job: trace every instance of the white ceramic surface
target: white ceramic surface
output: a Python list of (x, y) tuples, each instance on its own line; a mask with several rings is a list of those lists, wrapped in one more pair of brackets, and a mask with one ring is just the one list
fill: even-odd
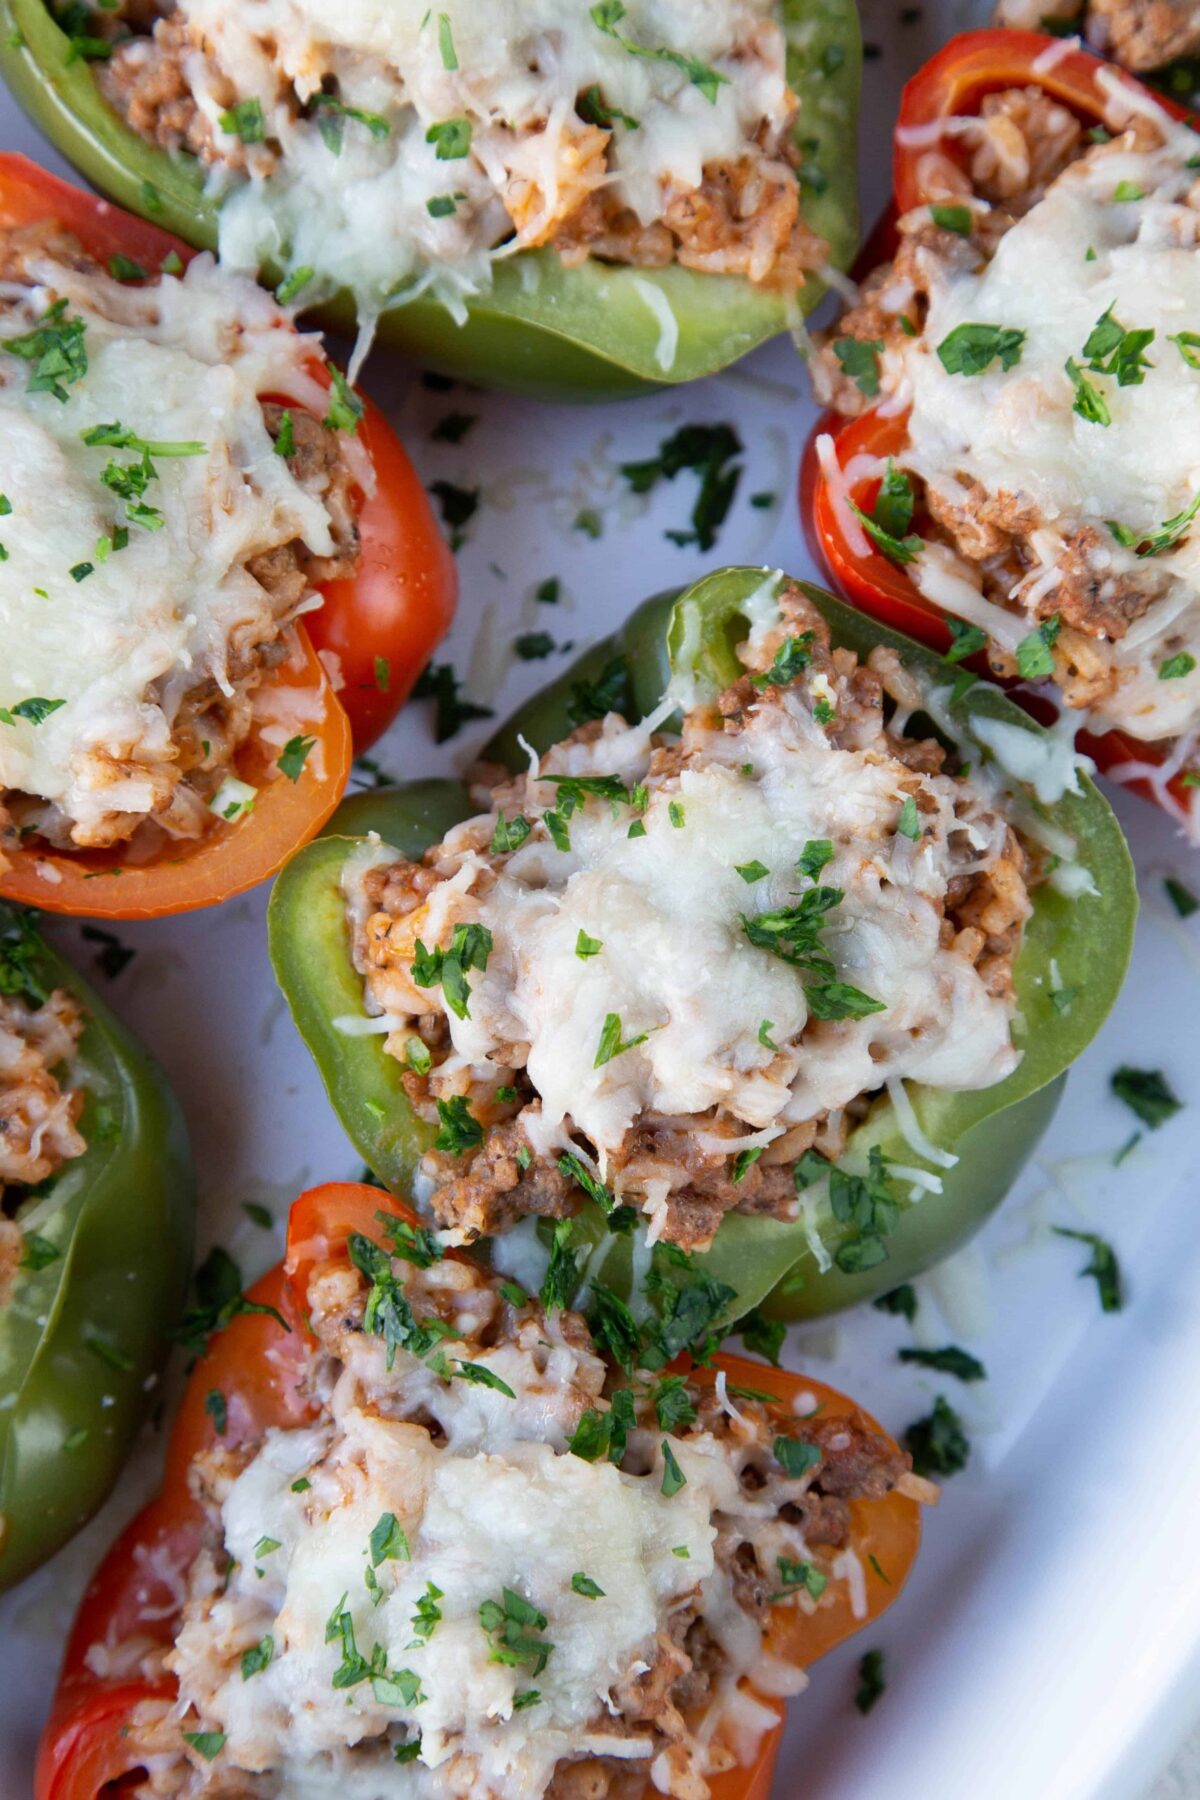
[[(1038, 1160), (974, 1248), (921, 1283), (918, 1343), (962, 1342), (985, 1360), (989, 1381), (961, 1391), (895, 1363), (907, 1326), (870, 1310), (796, 1334), (788, 1350), (902, 1430), (944, 1388), (969, 1425), (974, 1455), (927, 1523), (924, 1556), (903, 1598), (877, 1630), (820, 1666), (794, 1711), (775, 1793), (788, 1800), (1135, 1800), (1193, 1720), (1200, 1693), (1200, 1568), (1192, 1528), (1200, 1469), (1200, 1307), (1197, 1015), (1200, 1010), (1200, 916), (1181, 925), (1162, 898), (1166, 872), (1200, 884), (1197, 860), (1150, 807), (1121, 798), (1145, 898), (1133, 973), (1114, 1018), (1077, 1070)], [(425, 475), (483, 488), (464, 554), (461, 620), (445, 649), (472, 695), (505, 713), (559, 664), (514, 660), (513, 636), (535, 626), (582, 645), (609, 629), (647, 592), (697, 575), (703, 561), (662, 534), (685, 523), (694, 490), (686, 474), (647, 503), (626, 494), (616, 463), (648, 454), (682, 421), (734, 421), (747, 447), (739, 498), (709, 562), (761, 561), (809, 573), (793, 496), (797, 450), (812, 416), (800, 360), (784, 342), (730, 374), (672, 397), (578, 412), (474, 394), (434, 395), (381, 359), (368, 367), (367, 384), (391, 409)], [(266, 961), (262, 893), (209, 914), (122, 930), (139, 954), (108, 992), (165, 1062), (187, 1109), (197, 1151), (202, 1193), (201, 1249), (219, 1239), (252, 1275), (277, 1258), (287, 1203), (308, 1180), (351, 1175), (359, 1168), (284, 1012)], [(71, 1611), (102, 1549), (153, 1488), (160, 1438), (151, 1431), (111, 1502), (67, 1552), (0, 1605), (0, 1796), (21, 1800), (30, 1793), (32, 1754)], [(883, 54), (867, 63), (863, 168), (869, 218), (886, 185), (888, 137), (900, 82), (949, 32), (986, 10), (966, 3), (926, 4), (912, 23), (892, 0), (867, 0), (864, 31)], [(1135, 1123), (1108, 1092), (1108, 1076), (1120, 1061), (1162, 1068), (1189, 1108), (1114, 1170), (1111, 1158)], [(424, 705), (415, 706), (375, 754), (383, 767), (402, 775), (446, 773), (466, 762), (488, 728), (476, 726), (437, 750)], [(1051, 1222), (1103, 1231), (1120, 1249), (1130, 1304), (1118, 1317), (1100, 1315), (1093, 1284), (1075, 1278), (1086, 1252), (1050, 1234)], [(885, 1650), (889, 1689), (868, 1719), (854, 1711), (855, 1661), (868, 1646)], [(0, 148), (21, 148), (60, 168), (7, 98), (0, 94)], [(449, 406), (481, 416), (463, 446), (432, 445), (428, 430)], [(604, 535), (595, 542), (570, 529), (582, 506), (600, 511)], [(539, 607), (532, 592), (550, 574), (563, 578), (562, 604)], [(264, 1233), (241, 1210), (247, 1199), (267, 1203), (278, 1225)], [(68, 925), (54, 933), (87, 966), (92, 951)], [(768, 512), (751, 508), (748, 496), (769, 489), (779, 500)]]

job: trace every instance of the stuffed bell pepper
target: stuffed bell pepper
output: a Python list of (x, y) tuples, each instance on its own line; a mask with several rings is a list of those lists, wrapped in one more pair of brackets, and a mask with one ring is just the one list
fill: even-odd
[(267, 877), (326, 820), (342, 795), (354, 742), (367, 743), (392, 717), (449, 621), (454, 599), (453, 566), (417, 477), (392, 433), (270, 295), (157, 230), (63, 184), (16, 156), (0, 157), (0, 715), (0, 893), (53, 911), (142, 917), (207, 905)]
[(1107, 774), (1147, 790), (1196, 835), (1200, 771), (1200, 351), (1200, 193), (1195, 132), (1165, 102), (1069, 41), (995, 30), (954, 39), (907, 87), (895, 139), (895, 216), (887, 222), (857, 303), (828, 335), (813, 367), (819, 393), (835, 411), (818, 427), (807, 461), (803, 507), (831, 578), (859, 606), (962, 658), (985, 656), (994, 673), (1050, 697)]
[(1070, 749), (994, 689), (814, 589), (759, 569), (730, 569), (640, 608), (617, 639), (597, 647), (498, 734), (470, 789), (432, 782), (347, 802), (332, 835), (312, 843), (281, 872), (268, 909), (271, 950), (279, 980), (345, 1126), (369, 1167), (459, 1243), (489, 1238), (497, 1265), (517, 1271), (568, 1256), (625, 1292), (653, 1244), (706, 1271), (712, 1315), (744, 1313), (767, 1298), (783, 1317), (819, 1313), (873, 1295), (928, 1266), (972, 1233), (1003, 1196), (1052, 1113), (1063, 1073), (1096, 1032), (1122, 983), (1136, 906), (1121, 832)]
[(157, 1374), (186, 1292), (192, 1245), (193, 1179), (183, 1119), (159, 1069), (70, 966), (43, 941), (30, 914), (0, 903), (0, 1589), (10, 1586), (50, 1557), (91, 1516), (107, 1496), (153, 1397)]
[(292, 1209), (286, 1262), (259, 1283), (195, 1368), (170, 1446), (163, 1492), (117, 1542), (82, 1603), (39, 1761), (36, 1800), (95, 1800), (114, 1792), (166, 1800), (252, 1793), (266, 1800), (503, 1795), (571, 1800), (767, 1800), (785, 1698), (803, 1691), (804, 1666), (885, 1610), (900, 1590), (918, 1549), (920, 1504), (937, 1496), (869, 1417), (822, 1384), (698, 1346), (647, 1279), (643, 1327), (626, 1333), (604, 1288), (580, 1295), (558, 1276), (535, 1294), (442, 1247), (414, 1214), (370, 1187), (335, 1183), (304, 1193)]
[(376, 332), (422, 362), (473, 381), (568, 398), (602, 397), (695, 378), (720, 369), (809, 312), (856, 246), (855, 130), (861, 48), (854, 0), (718, 0), (704, 8), (674, 0), (517, 0), (498, 8), (456, 0), (322, 6), (311, 0), (186, 0), (63, 8), (40, 0), (0, 0), (0, 63), (13, 90), (65, 153), (109, 195), (220, 254), (226, 266), (281, 282), (287, 295), (368, 340)]

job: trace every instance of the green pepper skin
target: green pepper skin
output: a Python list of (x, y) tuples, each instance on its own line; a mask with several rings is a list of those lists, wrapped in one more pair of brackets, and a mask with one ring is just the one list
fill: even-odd
[[(738, 278), (708, 275), (674, 266), (660, 270), (625, 269), (593, 262), (566, 270), (553, 250), (528, 252), (496, 265), (494, 287), (471, 302), (463, 327), (436, 301), (422, 298), (382, 314), (376, 336), (424, 366), (472, 383), (565, 400), (602, 400), (693, 380), (715, 372), (787, 328), (788, 310), (783, 297)], [(0, 70), (18, 101), (76, 168), (111, 199), (202, 248), (216, 248), (217, 206), (203, 191), (202, 171), (194, 159), (168, 155), (133, 132), (104, 101), (86, 60), (69, 61), (70, 43), (41, 0), (0, 0)], [(780, 0), (781, 13), (793, 32), (788, 55), (789, 82), (802, 101), (797, 131), (819, 191), (805, 183), (804, 218), (829, 242), (831, 263), (844, 268), (857, 249), (857, 175), (854, 152), (862, 45), (854, 0)], [(679, 324), (678, 347), (670, 364), (659, 360), (662, 325), (645, 296), (648, 288), (664, 298)], [(353, 334), (354, 305), (342, 292), (313, 314), (318, 324)], [(809, 313), (826, 290), (814, 279), (803, 290), (801, 309)], [(263, 277), (274, 283), (281, 272), (267, 265)]]
[[(159, 1067), (63, 957), (46, 945), (37, 965), (47, 985), (66, 988), (79, 1000), (87, 1015), (76, 1066), (88, 1092), (80, 1128), (90, 1148), (64, 1168), (51, 1194), (57, 1206), (36, 1230), (60, 1249), (59, 1257), (39, 1271), (21, 1268), (9, 1303), (0, 1312), (0, 1590), (12, 1586), (46, 1561), (93, 1515), (107, 1497), (154, 1398), (155, 1379), (169, 1351), (169, 1333), (184, 1305), (192, 1259), (194, 1181), (184, 1119)], [(11, 911), (0, 906), (0, 927)]]
[[(1080, 792), (1040, 811), (1072, 836), (1097, 891), (1071, 899), (1042, 884), (1015, 971), (1021, 1063), (1004, 1082), (975, 1093), (908, 1087), (920, 1124), (934, 1143), (960, 1156), (955, 1167), (942, 1171), (943, 1191), (913, 1203), (897, 1183), (901, 1218), (887, 1239), (888, 1260), (859, 1272), (819, 1267), (806, 1224), (730, 1215), (702, 1261), (707, 1271), (737, 1288), (742, 1311), (766, 1301), (768, 1311), (788, 1319), (818, 1316), (870, 1298), (929, 1267), (969, 1239), (1004, 1197), (1053, 1115), (1068, 1067), (1095, 1035), (1117, 996), (1131, 952), (1137, 902), (1132, 862), (1110, 807), (1086, 779)], [(385, 1054), (379, 1037), (344, 1037), (332, 1020), (362, 1012), (362, 988), (349, 960), (339, 877), (347, 852), (370, 829), (411, 857), (473, 808), (457, 783), (424, 784), (352, 799), (333, 817), (330, 832), (294, 857), (277, 879), (268, 914), (271, 953), (281, 986), (347, 1131), (370, 1167), (397, 1191), (407, 1191), (433, 1132), (414, 1117), (404, 1095), (400, 1064)], [(761, 569), (727, 569), (710, 575), (677, 598), (663, 595), (643, 604), (615, 636), (595, 646), (500, 728), (484, 755), (520, 767), (520, 737), (541, 752), (570, 732), (568, 705), (574, 683), (595, 680), (616, 655), (628, 662), (633, 714), (643, 716), (657, 703), (672, 672), (685, 668), (714, 693), (740, 673), (734, 647), (746, 634), (744, 603), (765, 581)], [(864, 656), (877, 644), (891, 645), (928, 688), (948, 686), (954, 675), (937, 656), (806, 583), (801, 585), (831, 626), (833, 639)], [(901, 1135), (890, 1100), (882, 1098), (853, 1134), (842, 1162), (852, 1170), (864, 1169), (871, 1144), (910, 1167), (923, 1163)], [(984, 716), (1036, 733), (1041, 729), (997, 688), (981, 681), (953, 709), (967, 743), (973, 719)], [(629, 1239), (607, 1238), (597, 1210), (582, 1215), (599, 1253), (593, 1268), (618, 1283), (630, 1260)], [(810, 1224), (833, 1259), (853, 1235), (814, 1189)], [(1058, 988), (1076, 990), (1068, 1011), (1060, 1013), (1051, 998), (1050, 962), (1057, 964)]]

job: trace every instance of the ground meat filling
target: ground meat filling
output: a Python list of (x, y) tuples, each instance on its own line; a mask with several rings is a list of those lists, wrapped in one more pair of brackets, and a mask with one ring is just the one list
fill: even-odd
[[(425, 1588), (437, 1615), (406, 1647), (404, 1679), (421, 1684), (413, 1719), (389, 1719), (360, 1681), (328, 1683), (337, 1652), (314, 1653), (301, 1607), (308, 1575), (294, 1576), (306, 1533), (325, 1531), (323, 1556), (344, 1555), (330, 1531), (341, 1510), (356, 1538), (379, 1504), (406, 1525), (401, 1563), (377, 1557), (366, 1585), (379, 1597), (358, 1629), (354, 1654), (388, 1638), (390, 1610), (404, 1603), (392, 1580), (406, 1564), (420, 1585), (450, 1525), (427, 1529), (398, 1461), (415, 1445), (427, 1460), (455, 1463), (459, 1480), (471, 1459), (488, 1458), (491, 1483), (535, 1444), (553, 1446), (541, 1479), (580, 1479), (577, 1457), (597, 1465), (583, 1435), (620, 1416), (622, 1437), (608, 1453), (626, 1489), (662, 1485), (663, 1405), (671, 1405), (670, 1445), (689, 1473), (685, 1491), (704, 1487), (699, 1542), (711, 1543), (711, 1574), (688, 1571), (686, 1549), (696, 1528), (680, 1518), (671, 1585), (644, 1637), (604, 1664), (609, 1698), (565, 1733), (549, 1721), (550, 1749), (537, 1746), (538, 1714), (502, 1764), (510, 1783), (522, 1769), (520, 1792), (553, 1800), (611, 1800), (641, 1792), (647, 1779), (670, 1800), (708, 1800), (710, 1779), (737, 1761), (721, 1721), (751, 1722), (739, 1684), (767, 1658), (778, 1694), (782, 1661), (771, 1657), (773, 1625), (794, 1607), (810, 1613), (833, 1603), (840, 1583), (854, 1581), (851, 1503), (879, 1500), (895, 1489), (925, 1501), (937, 1493), (911, 1473), (910, 1460), (855, 1416), (798, 1418), (784, 1403), (725, 1389), (724, 1377), (624, 1377), (600, 1359), (582, 1315), (545, 1307), (465, 1262), (432, 1260), (433, 1242), (411, 1234), (364, 1273), (339, 1263), (318, 1267), (309, 1284), (313, 1341), (305, 1384), (313, 1399), (312, 1428), (197, 1456), (191, 1481), (206, 1516), (203, 1549), (179, 1576), (185, 1599), (173, 1647), (145, 1655), (145, 1644), (96, 1646), (92, 1653), (109, 1670), (136, 1656), (143, 1673), (169, 1672), (179, 1680), (178, 1703), (143, 1702), (133, 1736), (148, 1772), (133, 1792), (148, 1800), (286, 1796), (289, 1767), (371, 1779), (422, 1726), (422, 1747), (412, 1756), (429, 1796), (494, 1793), (486, 1734), (507, 1729), (511, 1708), (478, 1695), (479, 1720), (461, 1716), (484, 1676), (468, 1674), (472, 1638), (439, 1665), (436, 1634), (458, 1629), (453, 1575)], [(447, 1355), (503, 1375), (512, 1388), (504, 1409), (484, 1422), (467, 1386), (451, 1379)], [(240, 1499), (250, 1485), (265, 1579), (245, 1580), (237, 1564)], [(390, 1313), (437, 1327), (439, 1349), (396, 1345), (382, 1321), (379, 1292), (386, 1288)], [(447, 1740), (441, 1724), (446, 1679), (466, 1698)], [(189, 1750), (182, 1734), (224, 1733), (219, 1756)], [(552, 1642), (564, 1617), (542, 1592), (541, 1629)], [(508, 1548), (495, 1541), (496, 1585), (536, 1579), (503, 1571)], [(249, 1716), (241, 1704), (249, 1665), (262, 1698)], [(601, 1558), (606, 1522), (595, 1518), (585, 1551)], [(594, 1606), (621, 1604), (595, 1582)], [(804, 1473), (787, 1473), (780, 1442), (799, 1447), (787, 1455)], [(279, 1525), (275, 1491), (296, 1518)], [(579, 1653), (562, 1642), (552, 1657)]]
[(78, 1128), (84, 1100), (83, 1090), (68, 1085), (84, 1024), (79, 1004), (64, 989), (56, 989), (41, 1001), (0, 994), (0, 1306), (8, 1300), (23, 1255), (24, 1233), (14, 1216), (31, 1189), (54, 1178), (68, 1162), (84, 1154), (87, 1146)]
[[(104, 849), (133, 842), (148, 852), (170, 839), (198, 838), (218, 823), (210, 807), (254, 727), (254, 696), (265, 675), (291, 654), (296, 617), (319, 603), (318, 585), (353, 573), (360, 551), (355, 512), (361, 496), (341, 437), (301, 406), (262, 400), (262, 417), (273, 440), (287, 434), (285, 464), (305, 494), (327, 514), (333, 554), (317, 556), (299, 536), (249, 549), (242, 567), (254, 584), (255, 603), (229, 633), (219, 679), (203, 670), (189, 687), (174, 669), (148, 685), (142, 697), (145, 712), (161, 707), (169, 716), (169, 732), (145, 727), (138, 743), (123, 729), (72, 751), (72, 791), (87, 797), (80, 810), (0, 781), (0, 857), (40, 840), (59, 849)], [(124, 322), (135, 295), (154, 290), (121, 289), (75, 239), (49, 223), (0, 231), (0, 340), (27, 334), (60, 301), (66, 317)], [(30, 361), (0, 358), (0, 387), (18, 406), (30, 372)], [(59, 570), (47, 567), (44, 578), (60, 598)], [(94, 578), (93, 562), (71, 571), (78, 582)], [(171, 604), (191, 605), (184, 592)], [(119, 522), (121, 509), (104, 495)], [(136, 343), (137, 321), (128, 327)], [(86, 387), (86, 364), (78, 385)]]
[[(795, 136), (798, 103), (789, 91), (747, 136), (741, 154), (705, 163), (697, 183), (663, 179), (657, 216), (649, 220), (613, 190), (621, 175), (619, 126), (630, 136), (640, 122), (605, 110), (594, 86), (575, 98), (578, 109), (563, 121), (556, 101), (552, 115), (503, 120), (503, 138), (480, 153), (493, 188), (489, 195), (456, 193), (457, 219), (478, 212), (489, 250), (553, 246), (568, 267), (592, 258), (654, 270), (675, 263), (698, 271), (736, 276), (792, 294), (828, 263), (828, 243), (803, 221)], [(95, 67), (103, 95), (135, 131), (163, 149), (188, 152), (220, 175), (269, 181), (286, 162), (287, 151), (274, 131), (243, 136), (215, 121), (246, 101), (201, 18), (164, 6), (159, 18), (128, 6), (103, 15), (100, 29), (114, 41), (111, 55)], [(773, 20), (756, 18), (753, 5), (732, 61), (759, 59), (782, 70), (783, 41)], [(312, 119), (309, 58), (301, 58), (302, 70), (294, 82), (279, 68), (273, 104), (294, 128)], [(321, 95), (344, 103), (338, 80), (338, 46), (322, 47), (326, 67)], [(499, 128), (483, 98), (475, 132)], [(530, 67), (545, 53), (541, 35), (530, 35)], [(546, 177), (546, 157), (554, 158), (553, 179)], [(585, 16), (580, 30), (595, 29)]]
[[(1181, 572), (1168, 554), (1114, 552), (1121, 521), (1045, 515), (1025, 492), (985, 487), (967, 468), (938, 467), (936, 485), (910, 440), (896, 455), (910, 484), (921, 536), (933, 549), (930, 567), (914, 570), (913, 580), (938, 603), (956, 611), (954, 592), (962, 592), (963, 617), (971, 617), (969, 593), (946, 586), (963, 577), (986, 601), (1034, 627), (1046, 622), (1055, 683), (1070, 708), (1086, 709), (1140, 737), (1191, 740), (1195, 707), (1165, 708), (1177, 690), (1156, 683), (1144, 666), (1153, 655), (1166, 674), (1195, 667), (1194, 610), (1180, 604)], [(1129, 153), (1154, 152), (1165, 144), (1157, 118), (1137, 113), (1097, 141), (1068, 110), (1036, 87), (1008, 89), (985, 96), (980, 115), (919, 155), (918, 178), (931, 203), (964, 209), (965, 231), (938, 224), (925, 204), (899, 219), (896, 257), (867, 276), (859, 299), (821, 339), (812, 366), (818, 398), (844, 416), (857, 417), (880, 404), (879, 380), (855, 380), (854, 347), (884, 373), (884, 403), (894, 413), (903, 405), (905, 347), (922, 338), (933, 292), (988, 265), (1002, 239), (1043, 200), (1065, 172), (1116, 170)], [(1005, 643), (989, 633), (986, 655), (995, 674), (1011, 680), (1019, 677), (1018, 631)], [(1199, 183), (1176, 206), (1171, 241), (1190, 246), (1196, 238)]]
[[(423, 1164), (429, 1206), (439, 1223), (467, 1240), (504, 1231), (526, 1216), (563, 1217), (577, 1212), (586, 1192), (644, 1209), (657, 1235), (690, 1250), (704, 1249), (729, 1211), (792, 1219), (797, 1211), (796, 1163), (809, 1151), (836, 1160), (881, 1080), (868, 1061), (862, 1084), (806, 1117), (783, 1113), (781, 1125), (754, 1139), (754, 1106), (736, 1100), (732, 1076), (729, 1100), (690, 1111), (634, 1110), (626, 1130), (601, 1141), (581, 1121), (578, 1094), (562, 1135), (549, 1140), (536, 1044), (495, 1027), (488, 1049), (452, 1042), (446, 997), (421, 961), (452, 946), (456, 918), (477, 917), (510, 869), (509, 855), (554, 803), (547, 768), (572, 769), (610, 743), (620, 762), (620, 720), (584, 726), (544, 761), (538, 779), (485, 770), (473, 797), (486, 810), (416, 862), (377, 860), (346, 875), (355, 962), (364, 976), (368, 1007), (388, 1015), (387, 1051), (403, 1064), (406, 1095), (420, 1116), (443, 1130)], [(798, 702), (826, 712), (824, 746), (865, 758), (867, 775), (886, 765), (911, 803), (915, 831), (947, 794), (949, 762), (941, 744), (897, 736), (885, 724), (884, 695), (908, 711), (920, 702), (894, 653), (879, 649), (862, 665), (849, 650), (831, 648), (825, 623), (797, 589), (783, 594), (781, 625), (742, 653), (749, 672), (710, 707), (690, 716), (682, 740), (653, 740), (646, 771), (628, 777), (651, 810), (669, 798), (681, 855), (686, 848), (688, 782), (718, 752), (732, 760), (738, 745), (753, 755), (756, 735)], [(1011, 1008), (1013, 969), (1029, 910), (1027, 853), (1012, 829), (989, 812), (982, 833), (991, 849), (967, 858), (938, 897), (939, 943), (990, 1005)], [(837, 1056), (849, 1028), (811, 1016), (796, 1035), (801, 1057)], [(763, 675), (800, 633), (807, 648), (802, 672), (773, 685)], [(522, 970), (525, 952), (516, 935), (493, 952), (505, 971)], [(559, 971), (542, 962), (539, 987), (583, 980), (574, 965)], [(604, 951), (583, 931), (573, 954), (585, 965)], [(768, 1026), (783, 1004), (773, 986), (763, 992)], [(534, 882), (555, 876), (552, 862), (535, 865)], [(749, 866), (741, 878), (754, 885), (768, 870)], [(768, 1049), (786, 1051), (782, 1028)], [(465, 1133), (445, 1130), (455, 1112)], [(645, 955), (659, 940), (648, 924)]]

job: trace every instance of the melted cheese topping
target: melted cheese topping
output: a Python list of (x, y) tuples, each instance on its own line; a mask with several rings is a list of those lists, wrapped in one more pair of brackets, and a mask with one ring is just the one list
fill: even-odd
[[(461, 317), (463, 297), (490, 285), (492, 257), (547, 241), (589, 192), (603, 186), (647, 225), (662, 217), (666, 184), (698, 188), (705, 165), (752, 152), (759, 129), (786, 126), (794, 103), (785, 78), (785, 43), (772, 0), (722, 0), (701, 9), (687, 0), (630, 0), (615, 30), (638, 45), (693, 59), (725, 78), (709, 98), (672, 59), (635, 55), (595, 24), (582, 0), (565, 9), (559, 0), (448, 0), (431, 10), (423, 0), (269, 0), (181, 0), (177, 10), (204, 51), (184, 66), (193, 91), (222, 144), (241, 150), (220, 128), (226, 101), (212, 93), (212, 62), (243, 99), (257, 99), (282, 157), (252, 145), (245, 148), (251, 181), (235, 186), (221, 209), (222, 258), (250, 270), (271, 254), (353, 290), (365, 314), (430, 287)], [(309, 103), (331, 76), (342, 104), (369, 114), (375, 127), (343, 116), (340, 152), (331, 152), (316, 117), (296, 118), (295, 99)], [(576, 112), (578, 97), (595, 87), (608, 108), (638, 123), (600, 132)], [(437, 128), (451, 121), (471, 128), (467, 153), (439, 158)]]
[[(719, 1107), (743, 1122), (752, 1146), (895, 1079), (910, 1078), (948, 1089), (986, 1087), (1015, 1067), (1008, 1002), (990, 995), (970, 961), (940, 944), (944, 904), (951, 879), (987, 865), (1005, 844), (1005, 820), (984, 808), (970, 784), (943, 776), (922, 778), (922, 837), (914, 843), (895, 828), (913, 774), (888, 755), (835, 748), (796, 693), (754, 707), (736, 734), (689, 722), (679, 777), (649, 779), (644, 836), (630, 837), (631, 809), (593, 797), (569, 819), (570, 848), (557, 849), (543, 824), (494, 871), (474, 846), (491, 838), (491, 821), (471, 820), (448, 835), (437, 863), (444, 878), (404, 928), (428, 945), (449, 943), (456, 923), (483, 923), (494, 941), (485, 971), (472, 970), (469, 1016), (457, 1018), (439, 988), (414, 988), (399, 974), (369, 989), (395, 1026), (401, 1056), (410, 1017), (437, 1007), (446, 1012), (453, 1048), (437, 1075), (451, 1089), (464, 1067), (483, 1077), (521, 1045), (542, 1109), (522, 1115), (531, 1142), (543, 1155), (568, 1145), (572, 1126), (587, 1134), (603, 1165), (641, 1115), (698, 1115)], [(744, 921), (794, 903), (811, 882), (797, 874), (797, 858), (812, 839), (830, 839), (834, 854), (818, 879), (844, 893), (822, 935), (839, 980), (884, 1003), (882, 1012), (827, 1022), (812, 1019), (800, 970), (750, 942)], [(646, 726), (628, 729), (611, 716), (597, 740), (558, 747), (542, 767), (573, 775), (618, 772), (627, 785), (647, 780), (651, 748)], [(533, 785), (525, 812), (553, 804), (555, 790), (544, 780)], [(600, 1059), (606, 1022), (616, 1015), (622, 1048)], [(345, 871), (344, 888), (353, 898), (365, 871), (359, 858)], [(581, 959), (581, 933), (600, 947)]]
[[(1069, 166), (1035, 207), (1003, 235), (983, 268), (944, 264), (933, 286), (925, 331), (889, 354), (887, 376), (891, 391), (911, 393), (910, 444), (900, 459), (952, 504), (962, 504), (966, 481), (1038, 517), (1032, 544), (1042, 568), (1012, 594), (1032, 611), (1066, 553), (1063, 541), (1082, 526), (1094, 527), (1102, 541), (1087, 554), (1101, 596), (1131, 582), (1153, 595), (1149, 609), (1113, 647), (1120, 685), (1093, 708), (1097, 719), (1148, 739), (1180, 735), (1200, 725), (1200, 669), (1160, 680), (1162, 662), (1185, 647), (1200, 655), (1200, 530), (1159, 556), (1141, 557), (1112, 537), (1109, 520), (1145, 540), (1188, 509), (1200, 494), (1200, 376), (1170, 339), (1200, 323), (1200, 215), (1187, 200), (1196, 182), (1196, 136), (1154, 111), (1167, 139), (1162, 148), (1138, 152), (1118, 145)], [(989, 323), (1026, 332), (1020, 361), (1006, 373), (996, 360), (982, 376), (949, 375), (935, 352), (952, 330), (965, 323)], [(1124, 328), (1154, 331), (1143, 381), (1129, 385), (1085, 368), (1084, 345), (1102, 315), (1109, 311)], [(943, 556), (924, 555), (912, 571), (922, 592), (962, 617), (978, 612)], [(1108, 406), (1112, 423), (1104, 427), (1077, 414), (1068, 359), (1083, 369)], [(1119, 201), (1117, 191), (1146, 197)]]
[[(282, 394), (324, 411), (324, 396), (310, 373), (314, 342), (297, 334), (276, 304), (249, 281), (223, 273), (203, 256), (181, 277), (138, 290), (34, 256), (30, 260), (32, 287), (0, 282), (4, 338), (28, 332), (57, 296), (68, 299), (66, 318), (84, 320), (87, 373), (66, 386), (66, 399), (26, 389), (32, 364), (0, 349), (0, 440), (4, 447), (1, 484), (11, 509), (0, 523), (0, 705), (0, 791), (7, 788), (48, 800), (83, 831), (112, 812), (147, 814), (156, 804), (151, 765), (173, 760), (172, 728), (184, 697), (208, 680), (231, 696), (230, 663), (238, 652), (276, 634), (268, 596), (245, 566), (255, 554), (298, 538), (317, 556), (334, 552), (328, 512), (296, 479), (266, 430), (259, 396)], [(139, 451), (83, 444), (82, 433), (118, 421), (144, 440), (202, 445), (200, 455), (158, 455), (143, 499), (162, 515), (159, 529), (129, 523), (129, 544), (103, 558), (97, 544), (125, 522), (124, 502), (100, 479), (107, 466), (137, 463)], [(62, 702), (40, 724), (12, 710), (33, 697)], [(118, 773), (113, 763), (145, 764), (148, 773)]]

